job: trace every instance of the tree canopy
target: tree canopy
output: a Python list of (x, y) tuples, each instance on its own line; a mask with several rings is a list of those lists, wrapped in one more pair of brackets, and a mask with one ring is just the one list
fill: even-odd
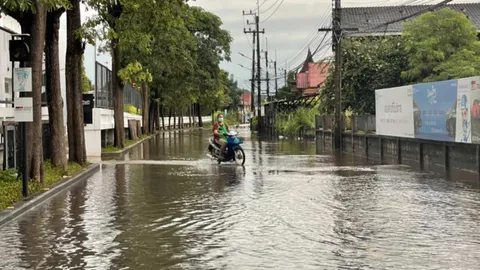
[(480, 43), (477, 36), (477, 28), (464, 14), (448, 8), (444, 8), (434, 12), (427, 12), (411, 22), (405, 23), (405, 29), (403, 33), (403, 37), (406, 43), (404, 48), (408, 54), (408, 60), (409, 68), (402, 73), (403, 77), (412, 82), (428, 82), (452, 79), (477, 75), (480, 73)]
[[(402, 85), (404, 82), (401, 77), (401, 72), (407, 68), (407, 57), (402, 39), (398, 37), (382, 37), (378, 38), (366, 38), (346, 39), (342, 45), (343, 62), (342, 73), (342, 101), (343, 109), (350, 107), (359, 113), (375, 113), (375, 97), (374, 92), (376, 89), (387, 88)], [(331, 113), (334, 109), (334, 97), (333, 72), (331, 71), (328, 77), (324, 88), (321, 93), (322, 104), (320, 107), (321, 113)]]
[[(410, 22), (406, 22), (402, 36), (394, 37), (386, 36), (378, 37), (348, 38), (343, 41), (342, 46), (343, 61), (342, 72), (342, 105), (343, 111), (350, 106), (355, 113), (375, 113), (375, 96), (374, 91), (378, 89), (394, 87), (422, 82), (428, 82), (453, 79), (478, 75), (480, 71), (480, 43), (477, 36), (477, 28), (464, 14), (447, 8), (443, 8), (435, 12), (427, 12)], [(322, 103), (320, 107), (320, 113), (334, 113), (334, 96), (333, 71), (328, 77), (321, 95)]]

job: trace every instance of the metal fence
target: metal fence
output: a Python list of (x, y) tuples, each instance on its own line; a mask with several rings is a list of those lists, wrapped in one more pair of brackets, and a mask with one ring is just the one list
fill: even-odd
[[(376, 132), (376, 120), (375, 115), (353, 115), (346, 117), (342, 114), (342, 122), (341, 129), (345, 131), (349, 131), (353, 130), (355, 132)], [(333, 131), (335, 126), (334, 125), (334, 115), (316, 115), (316, 130), (328, 130)]]
[(133, 86), (129, 85), (125, 85), (124, 88), (124, 104), (133, 106), (139, 110), (143, 108), (141, 92), (134, 88)]
[(113, 109), (114, 105), (113, 94), (113, 90), (112, 71), (105, 66), (97, 62), (95, 68), (95, 107), (100, 108)]
[[(98, 108), (113, 109), (114, 105), (113, 92), (113, 88), (112, 71), (105, 66), (97, 62), (95, 69), (95, 107)], [(124, 104), (133, 106), (139, 110), (142, 109), (142, 101), (141, 92), (136, 89), (131, 85), (124, 85)]]

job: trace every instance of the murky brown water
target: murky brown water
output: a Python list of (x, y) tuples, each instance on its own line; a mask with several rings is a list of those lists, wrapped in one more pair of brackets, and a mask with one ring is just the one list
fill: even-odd
[(247, 162), (245, 168), (232, 165), (218, 165), (205, 158), (206, 136), (196, 132), (165, 134), (135, 149), (121, 165), (108, 161), (96, 175), (19, 219), (0, 229), (0, 269), (321, 269), (478, 269), (480, 262), (480, 193), (478, 189), (461, 183), (444, 180), (400, 166), (385, 166), (366, 163), (360, 159), (337, 158), (327, 155), (317, 155), (315, 143), (285, 142), (272, 143), (246, 140)]

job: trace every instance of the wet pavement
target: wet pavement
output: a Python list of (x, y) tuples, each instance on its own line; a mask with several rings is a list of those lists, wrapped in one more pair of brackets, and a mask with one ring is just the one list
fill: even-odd
[(0, 229), (0, 269), (477, 269), (480, 262), (480, 189), (458, 181), (450, 181), (403, 166), (376, 164), (348, 156), (334, 157), (316, 148), (315, 142), (263, 141), (253, 139), (244, 131), (247, 160), (244, 167), (228, 164), (218, 165), (206, 157), (207, 133), (193, 131), (163, 134), (133, 149), (124, 161), (105, 161), (99, 173)]

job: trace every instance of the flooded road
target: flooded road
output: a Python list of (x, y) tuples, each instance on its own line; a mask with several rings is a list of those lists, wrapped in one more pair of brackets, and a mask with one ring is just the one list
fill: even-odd
[(245, 167), (226, 164), (218, 165), (206, 158), (205, 152), (208, 133), (192, 132), (164, 133), (131, 151), (124, 161), (106, 161), (96, 175), (0, 229), (0, 269), (477, 269), (480, 262), (480, 190), (458, 181), (449, 181), (402, 166), (372, 164), (358, 158), (346, 157), (336, 158), (317, 149), (314, 142), (262, 142), (252, 138), (246, 133), (245, 151), (247, 155)]

